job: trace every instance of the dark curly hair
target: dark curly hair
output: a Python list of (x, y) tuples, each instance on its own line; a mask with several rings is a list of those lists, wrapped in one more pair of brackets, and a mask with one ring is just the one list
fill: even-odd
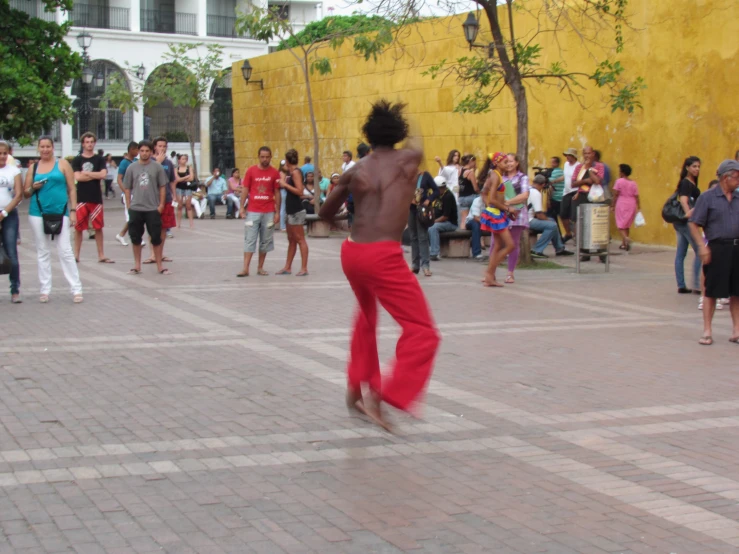
[(369, 141), (372, 148), (381, 147), (392, 147), (403, 140), (408, 136), (409, 128), (408, 124), (402, 113), (407, 104), (401, 103), (391, 104), (388, 100), (381, 99), (374, 103), (365, 123), (362, 129), (363, 133)]

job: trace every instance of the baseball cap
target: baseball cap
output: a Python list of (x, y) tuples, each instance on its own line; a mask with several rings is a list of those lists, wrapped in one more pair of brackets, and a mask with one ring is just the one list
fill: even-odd
[(570, 155), (576, 158), (577, 158), (577, 150), (574, 148), (569, 148), (562, 153), (566, 156)]
[(721, 177), (723, 175), (732, 171), (739, 171), (739, 162), (734, 160), (728, 159), (722, 162), (719, 166), (717, 172), (717, 176)]
[(434, 181), (438, 188), (439, 187), (443, 186), (445, 187), (447, 186), (447, 182), (444, 176), (439, 175), (434, 178)]

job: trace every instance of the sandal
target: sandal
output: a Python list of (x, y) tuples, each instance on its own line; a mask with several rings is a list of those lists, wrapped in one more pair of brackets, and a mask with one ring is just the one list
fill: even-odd
[(106, 257), (98, 260), (98, 263), (112, 264), (116, 262)]
[(76, 294), (73, 298), (73, 303), (78, 304), (83, 302), (83, 296), (80, 294)]
[(240, 278), (249, 277), (249, 273), (247, 272), (241, 272), (236, 275), (236, 276)]
[(137, 275), (141, 273), (141, 270), (140, 270), (133, 268), (128, 271), (128, 275)]
[(142, 263), (147, 265), (156, 263), (156, 260), (151, 258), (144, 260)]
[(48, 303), (49, 301), (49, 296), (45, 294), (41, 294), (39, 298), (40, 303)]
[(172, 273), (169, 269), (165, 268), (159, 271), (160, 276), (161, 275), (171, 275)]
[(739, 336), (737, 336), (729, 339), (729, 342), (736, 344), (739, 344)]
[(258, 269), (257, 275), (262, 276), (269, 276), (270, 274), (266, 271), (262, 269)]
[(172, 262), (174, 261), (170, 258), (166, 256), (163, 256), (162, 258), (162, 262)]
[(505, 280), (504, 283), (509, 284), (515, 284), (515, 280), (513, 276), (512, 275), (508, 275)]
[(22, 300), (19, 294), (13, 294), (15, 295), (11, 295), (11, 303), (14, 304), (18, 304), (22, 303)]
[(428, 277), (432, 276), (432, 272), (431, 272), (430, 268), (424, 268), (423, 270), (424, 276)]
[(711, 336), (703, 336), (698, 341), (700, 345), (709, 346), (713, 344), (713, 340)]
[(292, 271), (283, 269), (275, 273), (275, 275), (290, 275)]
[(301, 271), (295, 275), (297, 276), (295, 277), (302, 277), (310, 275), (308, 274), (310, 273), (306, 270), (307, 271)]

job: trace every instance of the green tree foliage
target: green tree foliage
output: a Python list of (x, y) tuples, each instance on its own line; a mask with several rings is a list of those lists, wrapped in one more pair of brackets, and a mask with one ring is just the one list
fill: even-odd
[[(319, 143), (319, 136), (312, 96), (311, 77), (316, 71), (320, 75), (330, 74), (332, 70), (331, 60), (322, 54), (325, 49), (335, 50), (349, 40), (352, 44), (353, 50), (366, 60), (375, 59), (394, 39), (395, 23), (389, 19), (378, 17), (352, 16), (348, 18), (343, 16), (330, 16), (317, 23), (316, 30), (309, 33), (295, 31), (290, 21), (281, 17), (279, 6), (262, 7), (255, 4), (237, 18), (236, 31), (264, 41), (280, 39), (282, 44), (291, 44), (289, 51), (301, 69), (304, 79), (311, 123), (313, 146), (313, 155), (312, 160), (317, 174), (320, 170)], [(316, 212), (320, 207), (320, 195), (316, 195)], [(369, 21), (373, 27), (372, 31), (368, 32)]]
[[(73, 114), (71, 100), (65, 92), (66, 82), (81, 75), (82, 57), (73, 51), (64, 39), (69, 29), (70, 23), (62, 25), (33, 18), (24, 12), (10, 7), (8, 0), (0, 0), (0, 81), (3, 90), (0, 99), (0, 136), (27, 145), (36, 137), (52, 127), (59, 120), (68, 122)], [(72, 4), (72, 0), (44, 0), (46, 11), (57, 9), (69, 10)]]
[(353, 15), (349, 16), (333, 16), (309, 23), (303, 30), (295, 34), (295, 38), (289, 37), (281, 41), (277, 47), (278, 51), (297, 47), (301, 44), (317, 43), (323, 40), (328, 40), (338, 33), (350, 32), (354, 34), (378, 31), (388, 26), (389, 20), (380, 16)]
[(126, 75), (116, 75), (108, 86), (101, 102), (102, 107), (110, 106), (126, 112), (130, 110), (137, 111), (140, 105), (154, 106), (159, 103), (170, 102), (172, 106), (182, 108), (182, 115), (191, 149), (191, 156), (194, 173), (198, 175), (194, 146), (197, 139), (196, 132), (199, 105), (209, 100), (210, 91), (214, 82), (220, 82), (223, 76), (223, 48), (218, 45), (208, 45), (205, 49), (205, 53), (201, 54), (202, 43), (194, 44), (168, 44), (168, 49), (163, 56), (164, 64), (158, 67), (144, 83), (135, 78), (136, 69), (126, 62)]

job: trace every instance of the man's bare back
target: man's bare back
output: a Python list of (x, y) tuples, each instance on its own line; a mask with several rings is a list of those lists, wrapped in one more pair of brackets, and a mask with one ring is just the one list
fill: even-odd
[(350, 240), (360, 243), (369, 243), (383, 241), (401, 241), (403, 231), (407, 223), (409, 210), (414, 194), (422, 152), (412, 149), (393, 149), (384, 147), (375, 149), (371, 154), (361, 160), (351, 169), (342, 175), (338, 185), (323, 205), (319, 214), (322, 219), (331, 220), (350, 193), (354, 196), (355, 211)]

